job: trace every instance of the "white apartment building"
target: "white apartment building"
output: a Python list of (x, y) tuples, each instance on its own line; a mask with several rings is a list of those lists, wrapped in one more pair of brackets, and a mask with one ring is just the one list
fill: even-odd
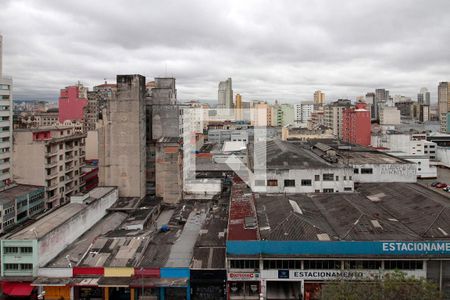
[(294, 124), (299, 127), (305, 127), (307, 126), (307, 122), (311, 117), (311, 115), (314, 110), (314, 102), (312, 101), (306, 101), (299, 104), (295, 104), (294, 107)]
[(82, 133), (81, 129), (77, 129), (73, 126), (65, 126), (61, 125), (31, 129), (19, 129), (14, 132), (13, 162), (14, 180), (19, 183), (24, 184), (38, 185), (46, 187), (46, 208), (52, 208), (67, 202), (71, 195), (78, 193), (81, 189), (83, 184), (81, 177), (82, 173), (82, 168), (85, 164), (85, 142), (86, 134)]
[(0, 190), (5, 188), (8, 185), (12, 183), (12, 171), (11, 167), (12, 151), (12, 101), (12, 95), (13, 85), (12, 78), (3, 76), (2, 73), (2, 37), (0, 34)]
[(343, 134), (343, 130), (342, 126), (343, 120), (343, 111), (351, 107), (351, 103), (350, 100), (341, 99), (329, 104), (324, 106), (324, 125), (332, 129), (333, 131), (333, 135), (338, 138), (342, 138)]

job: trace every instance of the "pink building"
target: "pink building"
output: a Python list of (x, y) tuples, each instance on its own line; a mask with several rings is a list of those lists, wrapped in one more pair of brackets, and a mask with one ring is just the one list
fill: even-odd
[(343, 111), (343, 122), (342, 126), (343, 130), (343, 141), (354, 144), (365, 146), (369, 146), (371, 142), (371, 121), (370, 112), (366, 108), (366, 103), (362, 102), (356, 103), (354, 108), (350, 108)]
[(60, 90), (60, 95), (58, 103), (59, 107), (59, 122), (63, 123), (63, 122), (67, 120), (74, 121), (81, 121), (83, 118), (83, 108), (88, 104), (87, 95), (87, 89), (80, 84), (73, 86), (69, 86), (64, 89)]

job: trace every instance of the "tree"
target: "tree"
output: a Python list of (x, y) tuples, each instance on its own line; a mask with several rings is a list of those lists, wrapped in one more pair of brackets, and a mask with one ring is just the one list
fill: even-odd
[(361, 299), (374, 300), (434, 300), (443, 299), (436, 284), (425, 279), (418, 279), (413, 277), (409, 277), (403, 272), (396, 271), (384, 275), (382, 279), (378, 278), (367, 281), (355, 281), (337, 280), (323, 285), (321, 292), (320, 299), (325, 300), (331, 299), (336, 300), (357, 300)]

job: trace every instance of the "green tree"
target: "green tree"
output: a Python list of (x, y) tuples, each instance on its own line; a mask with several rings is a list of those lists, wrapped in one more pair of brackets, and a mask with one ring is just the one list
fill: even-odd
[(371, 300), (438, 300), (442, 298), (437, 285), (425, 279), (417, 279), (413, 277), (409, 277), (403, 272), (396, 271), (384, 275), (383, 279), (378, 278), (367, 281), (354, 281), (338, 280), (322, 285), (320, 300), (358, 300), (362, 299)]

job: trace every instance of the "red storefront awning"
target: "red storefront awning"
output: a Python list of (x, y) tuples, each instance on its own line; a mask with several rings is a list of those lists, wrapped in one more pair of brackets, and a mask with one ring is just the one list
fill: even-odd
[(23, 297), (30, 296), (33, 289), (33, 285), (32, 287), (30, 283), (20, 283), (8, 282), (4, 282), (3, 285), (3, 293), (10, 296)]

